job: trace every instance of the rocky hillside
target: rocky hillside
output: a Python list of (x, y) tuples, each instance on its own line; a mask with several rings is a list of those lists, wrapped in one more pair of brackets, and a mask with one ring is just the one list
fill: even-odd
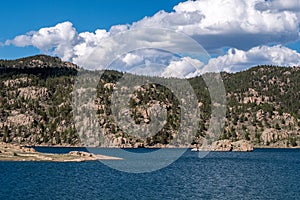
[(42, 55), (35, 56), (11, 61), (0, 60), (0, 65), (0, 118), (0, 137), (3, 142), (33, 145), (50, 145), (54, 144), (73, 145), (79, 144), (80, 142), (76, 134), (71, 112), (71, 94), (74, 77), (77, 73), (77, 66), (71, 63), (63, 62), (60, 59)]
[(228, 108), (224, 134), (221, 137), (225, 139), (229, 138), (236, 140), (244, 139), (249, 140), (256, 146), (272, 146), (291, 147), (299, 145), (300, 109), (300, 91), (299, 93), (300, 68), (296, 67), (290, 68), (270, 66), (259, 66), (246, 71), (233, 74), (224, 74), (224, 82), (227, 93)]
[[(74, 64), (62, 61), (58, 58), (41, 55), (10, 61), (0, 60), (0, 140), (4, 142), (31, 145), (78, 145), (82, 144), (75, 128), (71, 103), (74, 80), (79, 68)], [(232, 141), (247, 140), (256, 146), (273, 147), (292, 147), (300, 145), (300, 100), (300, 68), (296, 67), (290, 68), (271, 66), (258, 66), (246, 71), (233, 74), (222, 73), (224, 83), (227, 95), (227, 111), (224, 131), (219, 139), (228, 139)], [(164, 126), (157, 134), (144, 138), (135, 137), (118, 126), (112, 113), (111, 104), (111, 96), (123, 74), (115, 71), (105, 71), (97, 87), (97, 98), (95, 102), (95, 107), (100, 126), (105, 130), (105, 134), (110, 142), (109, 146), (127, 147), (158, 146), (168, 145), (175, 136), (179, 128), (180, 120), (180, 106), (176, 98), (169, 89), (158, 84), (151, 83), (135, 88), (130, 100), (130, 109), (127, 114), (139, 125), (146, 128), (151, 121), (151, 113), (161, 106), (167, 110), (167, 120)], [(207, 132), (211, 105), (209, 93), (202, 77), (196, 77), (188, 80), (191, 84), (198, 98), (198, 105), (201, 110), (201, 114), (195, 123), (199, 123), (199, 129), (193, 143), (199, 143), (199, 139), (205, 136)], [(141, 76), (140, 79), (148, 79)]]

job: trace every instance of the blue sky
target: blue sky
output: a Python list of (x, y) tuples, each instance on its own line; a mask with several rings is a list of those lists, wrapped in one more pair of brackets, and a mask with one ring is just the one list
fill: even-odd
[[(135, 32), (130, 35), (130, 40), (125, 39), (120, 43), (130, 49), (136, 44), (143, 45), (154, 43), (162, 50), (169, 45), (182, 49), (188, 48), (188, 41), (180, 40), (185, 37), (176, 38), (163, 32), (150, 33), (144, 29), (148, 27), (159, 30), (167, 29), (187, 36), (201, 45), (213, 57), (208, 63), (204, 63), (196, 57), (185, 56), (179, 59), (172, 60), (173, 56), (162, 57), (162, 51), (144, 51), (131, 52), (119, 57), (119, 63), (125, 65), (145, 64), (159, 60), (166, 65), (164, 70), (159, 70), (163, 74), (173, 76), (188, 77), (200, 74), (204, 71), (208, 71), (216, 66), (223, 71), (234, 72), (247, 69), (256, 65), (265, 64), (287, 66), (300, 66), (300, 60), (300, 1), (290, 0), (200, 0), (190, 1), (178, 0), (166, 1), (150, 0), (146, 1), (136, 0), (93, 0), (87, 1), (55, 0), (39, 1), (35, 0), (23, 1), (6, 1), (1, 4), (3, 9), (0, 13), (2, 29), (0, 33), (0, 59), (12, 59), (41, 53), (58, 56), (64, 60), (73, 62), (85, 68), (104, 68), (98, 64), (102, 63), (109, 53), (107, 49), (117, 51), (120, 45), (113, 46), (116, 36), (128, 31)], [(101, 55), (91, 56), (91, 52), (101, 52)], [(201, 66), (191, 70), (191, 64)]]
[[(4, 43), (6, 39), (11, 39), (18, 35), (23, 34), (32, 30), (37, 30), (43, 27), (53, 26), (60, 22), (71, 21), (78, 32), (89, 31), (93, 31), (100, 28), (107, 29), (114, 25), (131, 23), (139, 20), (147, 16), (151, 16), (161, 10), (171, 11), (173, 7), (181, 1), (179, 0), (166, 1), (154, 0), (112, 0), (75, 0), (41, 0), (12, 0), (10, 1), (2, 1), (1, 4), (2, 9), (0, 13), (1, 25), (0, 42)], [(0, 48), (0, 59), (12, 59), (39, 53), (40, 51), (32, 47), (20, 48), (12, 46), (8, 46)]]

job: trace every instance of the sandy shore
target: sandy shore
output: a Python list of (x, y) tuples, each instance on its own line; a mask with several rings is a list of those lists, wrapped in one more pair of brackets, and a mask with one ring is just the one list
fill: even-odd
[(108, 156), (89, 153), (88, 152), (74, 151), (71, 152), (67, 154), (52, 154), (36, 152), (33, 148), (24, 147), (16, 145), (3, 143), (0, 143), (0, 161), (41, 161), (62, 162), (81, 162), (86, 161), (107, 160), (122, 160), (122, 158)]

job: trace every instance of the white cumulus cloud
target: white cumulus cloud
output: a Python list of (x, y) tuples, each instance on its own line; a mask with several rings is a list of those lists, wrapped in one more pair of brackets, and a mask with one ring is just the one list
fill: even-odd
[(181, 3), (174, 7), (175, 12), (168, 13), (164, 12), (160, 12), (152, 17), (147, 17), (140, 21), (133, 24), (134, 27), (138, 27), (151, 26), (168, 28), (184, 32), (192, 37), (205, 47), (209, 51), (224, 47), (233, 47), (245, 50), (257, 46), (272, 43), (276, 43), (280, 44), (299, 39), (300, 8), (299, 1), (287, 0), (276, 0), (272, 1), (258, 0), (199, 0), (197, 1), (188, 1)]
[(169, 65), (166, 67), (161, 75), (164, 77), (169, 77), (188, 78), (193, 77), (193, 76), (197, 75), (198, 71), (202, 68), (204, 64), (200, 61), (199, 60), (188, 57), (184, 57), (177, 61), (171, 61)]
[(300, 54), (294, 50), (288, 48), (280, 45), (276, 45), (271, 47), (267, 46), (254, 47), (248, 51), (245, 51), (232, 48), (228, 50), (226, 55), (211, 59), (208, 64), (204, 67), (203, 71), (210, 71), (210, 68), (217, 66), (219, 67), (221, 71), (234, 72), (247, 69), (254, 66), (259, 65), (263, 65), (263, 64), (267, 65), (290, 66), (300, 66)]
[(129, 66), (137, 64), (143, 61), (144, 60), (143, 57), (130, 53), (126, 54), (124, 58), (121, 60), (126, 63), (127, 66)]
[(6, 44), (11, 44), (22, 47), (27, 46), (33, 46), (45, 52), (50, 52), (54, 47), (54, 53), (61, 56), (65, 60), (71, 59), (74, 55), (73, 48), (76, 43), (78, 43), (78, 35), (76, 31), (71, 22), (64, 22), (60, 23), (53, 27), (42, 28), (37, 31), (31, 31), (25, 35), (21, 35), (16, 37), (12, 40), (6, 41)]
[[(268, 63), (282, 65), (298, 64), (299, 57), (297, 53), (283, 46), (278, 46), (277, 44), (283, 45), (288, 42), (299, 40), (300, 12), (300, 3), (296, 0), (198, 0), (182, 2), (175, 6), (172, 12), (161, 11), (150, 17), (146, 17), (130, 25), (121, 25), (113, 26), (108, 30), (99, 29), (94, 32), (77, 32), (71, 22), (62, 22), (52, 27), (48, 27), (17, 36), (11, 40), (7, 40), (5, 44), (23, 47), (28, 46), (33, 46), (48, 54), (53, 54), (86, 68), (101, 69), (107, 64), (112, 57), (127, 54), (122, 57), (122, 63), (129, 67), (138, 63), (150, 63), (155, 59), (160, 59), (167, 68), (163, 70), (164, 76), (186, 77), (195, 73), (190, 65), (186, 64), (187, 61), (191, 62), (195, 60), (186, 60), (190, 55), (183, 55), (181, 60), (176, 59), (172, 60), (163, 57), (163, 51), (153, 53), (154, 58), (152, 60), (141, 54), (129, 53), (137, 47), (154, 48), (176, 52), (187, 49), (192, 50), (190, 43), (180, 37), (169, 34), (164, 34), (164, 31), (150, 31), (144, 27), (151, 27), (155, 29), (170, 29), (178, 33), (183, 33), (192, 38), (201, 45), (209, 52), (221, 52), (224, 47), (232, 48), (225, 55), (212, 59), (206, 68), (213, 64), (220, 65), (222, 70), (237, 71), (256, 64), (263, 64)], [(134, 31), (126, 38), (117, 36), (127, 30)], [(267, 47), (271, 44), (276, 46)]]

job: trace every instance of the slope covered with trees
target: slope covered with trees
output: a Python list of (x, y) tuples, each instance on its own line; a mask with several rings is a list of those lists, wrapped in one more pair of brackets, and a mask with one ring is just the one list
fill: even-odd
[[(9, 61), (0, 59), (0, 140), (4, 142), (31, 145), (79, 145), (83, 144), (77, 133), (73, 117), (72, 105), (72, 94), (74, 82), (79, 68), (74, 64), (62, 61), (58, 58), (41, 55)], [(229, 139), (233, 141), (244, 139), (248, 140), (256, 146), (289, 147), (300, 145), (300, 137), (299, 133), (300, 125), (300, 67), (257, 66), (246, 71), (239, 72), (234, 74), (221, 73), (226, 91), (227, 109), (224, 131), (218, 139)], [(163, 128), (154, 135), (144, 138), (138, 138), (123, 130), (118, 124), (112, 113), (111, 106), (112, 95), (116, 88), (118, 82), (124, 74), (116, 71), (106, 71), (102, 76), (97, 87), (97, 97), (95, 101), (95, 110), (100, 126), (105, 130), (105, 134), (111, 142), (109, 146), (127, 147), (158, 146), (167, 145), (176, 134), (180, 126), (180, 118), (181, 110), (178, 100), (169, 89), (161, 85), (150, 82), (135, 89), (129, 101), (130, 109), (127, 113), (136, 124), (146, 127), (151, 121), (151, 107), (160, 106), (167, 110), (167, 119)], [(199, 118), (194, 123), (200, 124), (193, 143), (198, 143), (198, 139), (206, 135), (210, 118), (211, 103), (208, 89), (202, 77), (188, 79), (198, 98), (198, 104), (201, 111)], [(149, 77), (139, 76), (140, 79), (147, 80)], [(132, 75), (133, 79), (137, 77)]]

